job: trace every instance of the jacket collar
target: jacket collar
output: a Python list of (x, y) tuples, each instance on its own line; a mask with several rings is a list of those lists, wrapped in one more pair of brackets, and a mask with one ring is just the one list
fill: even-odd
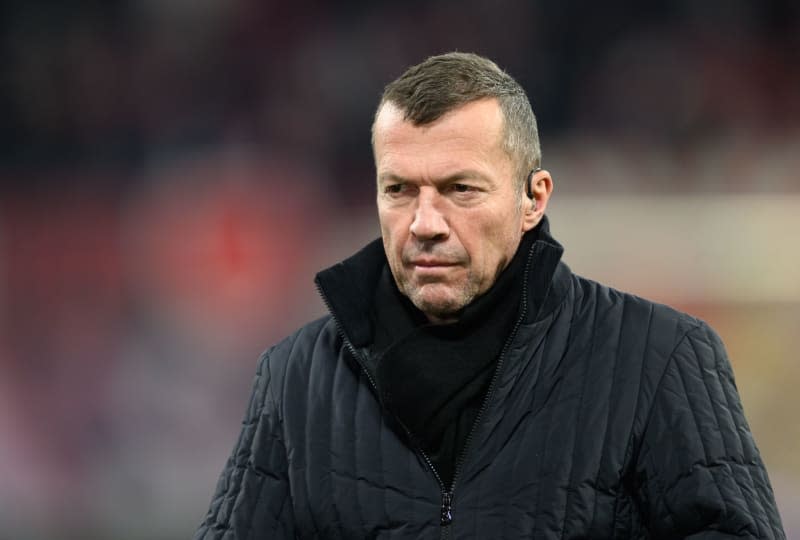
[[(381, 273), (387, 262), (381, 238), (371, 242), (354, 255), (318, 273), (315, 282), (329, 310), (352, 345), (361, 348), (371, 343), (373, 334), (372, 320), (369, 315), (374, 295)], [(528, 251), (525, 269), (527, 278), (525, 310), (525, 322), (534, 322), (546, 316), (560, 304), (567, 287), (569, 272), (565, 265), (559, 264), (564, 248), (550, 235), (548, 218), (545, 216), (537, 227), (525, 234), (536, 236)]]

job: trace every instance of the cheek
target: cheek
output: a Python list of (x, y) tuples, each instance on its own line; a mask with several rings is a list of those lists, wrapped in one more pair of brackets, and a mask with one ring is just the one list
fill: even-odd
[(394, 230), (394, 226), (391, 217), (384, 212), (379, 212), (379, 221), (381, 234), (384, 242), (385, 247), (389, 248), (388, 247), (390, 240), (393, 236), (392, 231)]
[(380, 226), (383, 246), (388, 262), (394, 271), (399, 271), (401, 266), (402, 254), (404, 242), (403, 230), (399, 229), (396, 222), (382, 218)]
[(494, 223), (483, 226), (480, 231), (476, 231), (475, 237), (480, 238), (481, 242), (479, 247), (472, 255), (476, 257), (475, 262), (482, 267), (485, 272), (493, 274), (497, 270), (497, 266), (507, 264), (513, 256), (519, 241), (519, 235), (510, 227), (508, 222), (503, 223)]

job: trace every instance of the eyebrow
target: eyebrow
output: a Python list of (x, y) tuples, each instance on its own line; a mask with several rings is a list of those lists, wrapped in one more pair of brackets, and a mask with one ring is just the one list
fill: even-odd
[[(464, 169), (441, 178), (434, 179), (432, 183), (439, 184), (447, 184), (468, 178), (475, 179), (484, 182), (490, 182), (490, 179), (485, 175), (473, 169)], [(389, 172), (379, 174), (378, 183), (394, 182), (405, 183), (413, 181), (402, 176)]]

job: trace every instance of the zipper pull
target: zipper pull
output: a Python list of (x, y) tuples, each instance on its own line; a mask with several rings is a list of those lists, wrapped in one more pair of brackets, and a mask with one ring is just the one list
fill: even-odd
[(446, 490), (442, 495), (442, 501), (440, 521), (441, 525), (444, 526), (450, 525), (452, 522), (451, 506), (452, 500), (452, 494)]

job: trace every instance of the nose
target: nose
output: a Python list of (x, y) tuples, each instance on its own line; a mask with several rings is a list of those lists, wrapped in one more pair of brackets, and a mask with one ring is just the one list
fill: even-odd
[(449, 234), (449, 226), (445, 217), (437, 206), (437, 202), (438, 194), (424, 193), (420, 193), (417, 199), (417, 206), (415, 212), (414, 219), (410, 227), (410, 233), (420, 241), (424, 241), (441, 240), (446, 239)]

